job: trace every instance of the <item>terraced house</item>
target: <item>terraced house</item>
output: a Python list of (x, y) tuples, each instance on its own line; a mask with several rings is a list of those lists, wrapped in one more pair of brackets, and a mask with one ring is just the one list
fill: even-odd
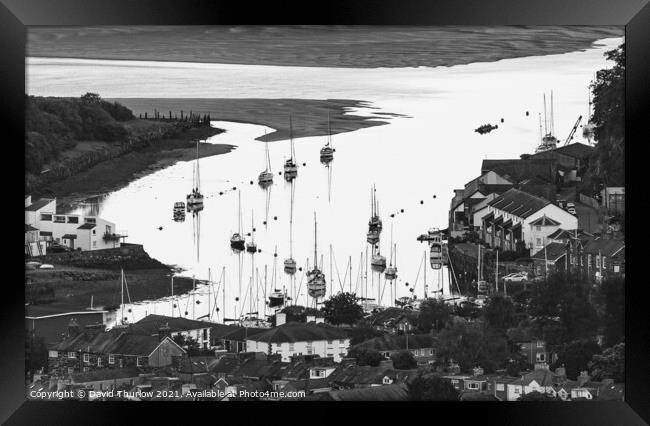
[(174, 357), (182, 357), (187, 353), (171, 339), (168, 334), (161, 333), (157, 336), (144, 335), (132, 333), (128, 328), (115, 328), (106, 332), (102, 324), (85, 326), (83, 330), (78, 327), (71, 326), (68, 338), (50, 348), (48, 356), (49, 371), (54, 376), (65, 377), (73, 373), (91, 371), (101, 369), (124, 368), (135, 368), (146, 369), (150, 367), (164, 367), (172, 364)]

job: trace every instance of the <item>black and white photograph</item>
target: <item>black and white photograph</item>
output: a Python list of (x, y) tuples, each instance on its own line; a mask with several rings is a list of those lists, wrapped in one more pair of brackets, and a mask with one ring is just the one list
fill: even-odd
[(27, 27), (25, 54), (25, 396), (33, 401), (489, 401), (597, 402), (625, 400), (625, 28), (621, 26), (526, 26), (103, 25)]

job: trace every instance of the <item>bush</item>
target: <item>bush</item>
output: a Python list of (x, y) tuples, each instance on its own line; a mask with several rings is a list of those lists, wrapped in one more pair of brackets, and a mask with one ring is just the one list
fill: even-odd
[(395, 369), (404, 370), (412, 369), (417, 367), (417, 362), (411, 352), (406, 350), (403, 350), (391, 355), (391, 360), (393, 361), (393, 365)]

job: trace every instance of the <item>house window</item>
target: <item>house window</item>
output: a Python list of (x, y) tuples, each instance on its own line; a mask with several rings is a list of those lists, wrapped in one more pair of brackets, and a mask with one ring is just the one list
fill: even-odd
[(600, 267), (600, 256), (596, 256), (596, 267)]
[(614, 267), (614, 271), (615, 273), (619, 273), (620, 271), (620, 267), (619, 265), (615, 265)]
[(207, 329), (203, 329), (203, 340), (207, 340), (208, 338), (208, 331)]
[(142, 366), (141, 357), (136, 357), (136, 366), (140, 367)]
[(83, 372), (88, 372), (89, 371), (89, 367), (83, 367)]
[(102, 366), (102, 359), (103, 358), (99, 357), (97, 359), (97, 366), (100, 367)]
[(40, 220), (43, 221), (52, 221), (52, 215), (50, 214), (41, 214), (40, 216)]
[(536, 361), (539, 362), (546, 362), (545, 353), (541, 352), (543, 353), (537, 353), (536, 356)]
[(504, 384), (502, 383), (497, 383), (496, 386), (496, 391), (504, 391)]
[(602, 258), (602, 265), (603, 269), (606, 268), (606, 258), (604, 255)]
[(76, 353), (74, 352), (68, 352), (68, 358), (72, 359), (76, 358)]
[(54, 216), (54, 223), (65, 223), (65, 216)]
[(85, 363), (89, 363), (89, 355), (88, 353), (84, 353), (83, 356), (83, 362)]
[(515, 387), (513, 391), (514, 391), (515, 394), (517, 394), (521, 393), (521, 389), (519, 387)]
[(94, 240), (92, 242), (92, 247), (95, 248), (97, 247), (97, 242), (98, 241)]
[(543, 348), (544, 346), (544, 342), (540, 341), (537, 341), (536, 344), (537, 348)]
[(113, 364), (115, 363), (114, 355), (113, 354), (109, 354), (108, 359), (108, 363), (112, 365)]
[(541, 226), (536, 226), (536, 231), (541, 231)]
[(92, 231), (92, 235), (96, 235), (96, 231), (94, 228)]
[(469, 384), (468, 382), (468, 389), (477, 390), (479, 389), (479, 384), (474, 382), (470, 382)]
[(536, 244), (538, 247), (542, 246), (542, 239), (540, 238), (536, 238)]
[(72, 367), (68, 367), (67, 372), (68, 370), (68, 374), (70, 374), (74, 373), (74, 368)]
[(96, 224), (96, 218), (85, 218), (84, 221), (85, 223)]
[(79, 224), (79, 218), (74, 216), (68, 216), (67, 219), (67, 223)]
[(293, 343), (289, 343), (289, 350), (290, 352), (294, 352), (295, 350), (295, 344)]
[(123, 358), (120, 358), (119, 361), (119, 367), (122, 368), (123, 368)]
[(58, 351), (49, 351), (48, 356), (51, 358), (57, 358), (58, 356)]

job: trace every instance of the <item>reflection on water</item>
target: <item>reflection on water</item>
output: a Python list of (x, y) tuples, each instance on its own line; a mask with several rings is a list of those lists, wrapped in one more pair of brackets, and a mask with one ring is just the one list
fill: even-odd
[[(259, 125), (214, 121), (212, 125), (227, 130), (206, 142), (237, 145), (237, 149), (227, 154), (201, 159), (201, 184), (205, 207), (198, 217), (175, 223), (170, 214), (174, 202), (182, 200), (192, 187), (192, 162), (182, 162), (139, 179), (124, 188), (81, 207), (112, 221), (129, 232), (129, 241), (143, 244), (149, 254), (162, 262), (186, 269), (183, 274), (207, 280), (209, 270), (224, 272), (209, 285), (199, 284), (195, 293), (131, 307), (136, 318), (146, 312), (203, 317), (216, 303), (228, 319), (247, 312), (272, 313), (264, 302), (269, 293), (284, 286), (294, 303), (313, 305), (307, 294), (305, 273), (313, 263), (313, 213), (318, 213), (319, 264), (325, 275), (328, 296), (345, 289), (387, 305), (394, 299), (414, 294), (420, 297), (450, 292), (447, 268), (435, 272), (428, 267), (426, 247), (415, 238), (432, 227), (446, 228), (450, 200), (454, 190), (478, 175), (483, 158), (518, 158), (521, 153), (532, 152), (538, 143), (537, 113), (542, 110), (542, 92), (553, 89), (555, 96), (555, 126), (562, 141), (579, 115), (587, 111), (586, 88), (595, 71), (607, 65), (602, 54), (621, 42), (614, 38), (588, 51), (433, 69), (299, 69), (288, 67), (264, 67), (264, 79), (256, 66), (218, 67), (189, 65), (181, 70), (158, 64), (154, 71), (166, 76), (165, 96), (190, 96), (201, 88), (209, 93), (219, 86), (219, 96), (320, 98), (354, 98), (372, 102), (378, 110), (408, 115), (390, 119), (390, 124), (335, 135), (336, 158), (324, 168), (319, 155), (328, 138), (312, 137), (295, 139), (295, 155), (301, 167), (293, 184), (279, 177), (265, 190), (256, 183), (266, 155), (264, 144), (254, 140), (272, 129)], [(93, 68), (77, 60), (50, 62), (40, 58), (29, 87), (40, 94), (47, 89), (43, 81), (67, 70), (71, 61), (77, 65), (77, 86), (73, 75), (57, 81), (53, 89), (76, 95), (91, 75), (95, 90), (107, 97), (148, 97), (149, 85), (139, 86), (133, 82), (151, 80), (147, 63), (132, 64), (123, 86), (112, 83), (123, 72), (110, 66)], [(393, 242), (399, 248), (399, 275), (392, 283), (369, 266), (372, 251), (366, 241), (370, 211), (369, 189), (375, 184), (385, 226), (394, 226)], [(231, 251), (229, 238), (239, 229), (237, 190), (241, 190), (242, 216), (247, 219), (256, 211), (255, 254)], [(270, 164), (279, 171), (291, 153), (289, 140), (268, 143)], [(289, 255), (290, 218), (293, 223), (292, 255), (299, 269), (291, 277), (279, 266)], [(486, 122), (499, 122), (499, 128), (483, 136), (473, 130)], [(381, 234), (379, 252), (390, 253), (390, 237)], [(379, 111), (365, 107), (350, 111), (363, 116)], [(248, 233), (245, 219), (243, 235)]]

